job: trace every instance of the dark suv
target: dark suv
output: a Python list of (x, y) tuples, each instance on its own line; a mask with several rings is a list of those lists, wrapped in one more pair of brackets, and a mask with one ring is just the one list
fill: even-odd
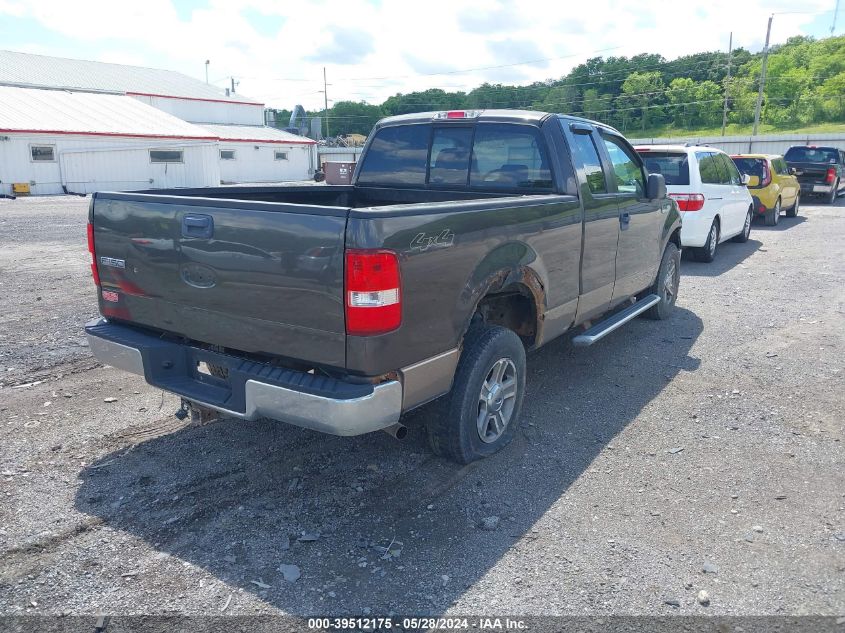
[(788, 149), (784, 157), (790, 170), (796, 175), (800, 184), (802, 196), (811, 195), (823, 197), (828, 204), (833, 204), (837, 196), (841, 194), (845, 185), (845, 152), (835, 147), (822, 147), (806, 145), (807, 146), (793, 146)]

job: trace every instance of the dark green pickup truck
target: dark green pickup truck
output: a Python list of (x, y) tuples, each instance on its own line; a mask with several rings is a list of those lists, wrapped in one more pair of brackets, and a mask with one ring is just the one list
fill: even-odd
[(638, 155), (616, 129), (563, 115), (516, 111), (458, 111), (407, 115), (383, 120), (374, 128), (349, 186), (232, 187), (96, 194), (90, 207), (89, 244), (102, 318), (85, 327), (93, 354), (104, 363), (142, 375), (149, 383), (183, 397), (181, 415), (214, 411), (241, 419), (270, 418), (338, 435), (354, 435), (382, 429), (402, 437), (401, 414), (432, 400), (442, 399), (427, 425), (434, 451), (464, 463), (491, 454), (511, 440), (525, 391), (526, 353), (578, 326), (594, 324), (573, 339), (577, 345), (589, 345), (641, 313), (661, 319), (670, 315), (679, 289), (680, 217), (660, 175), (647, 174)]
[(845, 192), (845, 152), (835, 147), (825, 147), (809, 146), (791, 146), (785, 154), (784, 158), (790, 171), (796, 176), (799, 182), (802, 196), (820, 196), (829, 204), (833, 204), (838, 196)]

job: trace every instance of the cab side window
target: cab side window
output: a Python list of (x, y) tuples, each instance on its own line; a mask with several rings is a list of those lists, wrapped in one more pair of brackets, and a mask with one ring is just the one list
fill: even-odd
[(608, 190), (604, 174), (595, 144), (591, 134), (573, 133), (574, 145), (574, 152), (583, 167), (588, 185), (591, 193), (607, 193)]
[(645, 180), (642, 168), (635, 152), (627, 147), (624, 142), (616, 137), (602, 133), (601, 136), (611, 160), (615, 177), (618, 193), (635, 193), (640, 196), (644, 195), (645, 189)]

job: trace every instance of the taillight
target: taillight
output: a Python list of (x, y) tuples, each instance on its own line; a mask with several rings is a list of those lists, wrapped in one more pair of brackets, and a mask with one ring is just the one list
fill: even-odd
[(826, 175), (825, 180), (826, 183), (831, 184), (834, 182), (836, 176), (836, 172), (835, 168), (830, 167), (832, 168), (828, 168)]
[(345, 292), (346, 332), (350, 335), (371, 335), (382, 334), (397, 329), (401, 323), (401, 295), (399, 261), (395, 252), (384, 250), (370, 250), (348, 249), (345, 256)]
[(87, 226), (87, 235), (88, 249), (91, 256), (91, 270), (93, 279), (96, 286), (100, 287), (100, 280), (97, 267), (94, 237), (94, 225), (89, 222)]
[(765, 162), (762, 164), (763, 170), (763, 177), (760, 184), (761, 187), (765, 187), (771, 184), (771, 172), (766, 163)]
[(704, 205), (705, 199), (704, 195), (699, 193), (688, 194), (676, 193), (671, 193), (670, 195), (677, 203), (681, 211), (698, 211), (702, 209)]

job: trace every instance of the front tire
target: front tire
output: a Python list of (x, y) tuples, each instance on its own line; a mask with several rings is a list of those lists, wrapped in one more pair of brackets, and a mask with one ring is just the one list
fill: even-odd
[(718, 247), (720, 230), (718, 219), (714, 219), (709, 232), (707, 240), (703, 247), (694, 248), (693, 253), (696, 259), (701, 262), (708, 263), (713, 261)]
[(678, 292), (680, 276), (680, 251), (674, 243), (670, 242), (665, 248), (655, 283), (646, 293), (651, 294), (657, 294), (661, 298), (660, 302), (648, 309), (644, 314), (647, 319), (662, 320), (669, 318), (674, 310)]
[(492, 455), (512, 441), (521, 409), (525, 387), (526, 362), (524, 344), (514, 332), (502, 326), (472, 326), (465, 338), (463, 351), (456, 372), (452, 390), (443, 400), (435, 419), (427, 427), (429, 440), (433, 453), (464, 464)]
[(773, 208), (766, 212), (765, 217), (765, 222), (766, 226), (776, 226), (779, 222), (781, 211), (781, 200), (782, 199), (778, 198)]
[(793, 205), (788, 209), (786, 211), (786, 216), (792, 218), (797, 217), (799, 209), (800, 203), (800, 194), (798, 194)]
[(753, 219), (753, 212), (751, 208), (749, 208), (746, 217), (742, 232), (733, 238), (733, 242), (743, 243), (747, 242), (750, 236), (751, 227)]

